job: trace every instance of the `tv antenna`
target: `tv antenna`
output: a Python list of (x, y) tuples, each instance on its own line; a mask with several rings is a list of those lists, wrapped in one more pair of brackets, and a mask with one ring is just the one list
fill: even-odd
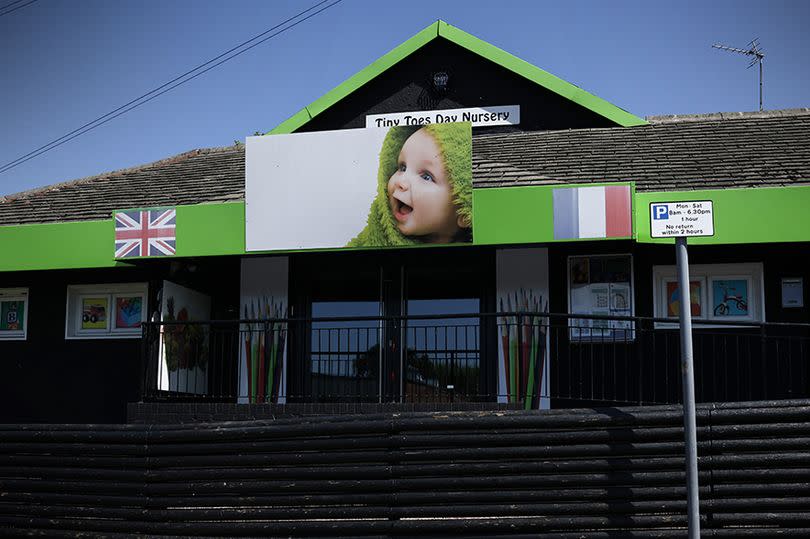
[(763, 111), (763, 62), (764, 54), (761, 48), (757, 37), (749, 43), (749, 49), (744, 49), (726, 46), (719, 44), (713, 44), (712, 47), (717, 49), (724, 50), (750, 56), (751, 58), (750, 62), (747, 68), (750, 68), (756, 64), (759, 64), (759, 110)]

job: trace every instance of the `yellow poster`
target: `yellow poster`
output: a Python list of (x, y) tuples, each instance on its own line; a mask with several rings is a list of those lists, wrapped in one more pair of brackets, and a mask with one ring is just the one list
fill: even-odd
[(103, 329), (107, 329), (108, 298), (104, 297), (98, 298), (89, 297), (82, 300), (82, 321), (81, 330)]

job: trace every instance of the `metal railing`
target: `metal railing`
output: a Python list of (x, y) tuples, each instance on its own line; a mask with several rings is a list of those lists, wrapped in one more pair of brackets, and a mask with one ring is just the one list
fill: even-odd
[[(178, 400), (259, 403), (326, 402), (411, 403), (492, 402), (528, 408), (539, 407), (544, 399), (556, 399), (556, 406), (576, 406), (594, 403), (635, 404), (679, 403), (681, 399), (680, 346), (676, 323), (670, 319), (515, 312), (457, 315), (180, 322), (150, 322), (143, 325), (143, 400)], [(698, 402), (711, 402), (803, 398), (810, 396), (810, 324), (693, 322), (696, 392)]]

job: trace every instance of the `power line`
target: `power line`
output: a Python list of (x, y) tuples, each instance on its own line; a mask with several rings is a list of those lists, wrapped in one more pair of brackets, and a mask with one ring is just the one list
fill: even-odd
[(287, 26), (283, 26), (330, 1), (323, 0), (265, 31), (251, 38), (152, 90), (60, 137), (12, 161), (0, 166), (0, 174), (8, 171), (108, 122), (148, 102), (173, 89), (194, 79), (203, 74), (296, 26), (341, 2), (343, 0), (336, 0)]
[(0, 16), (4, 16), (29, 5), (39, 0), (30, 0), (26, 3), (19, 6), (14, 7), (10, 9), (6, 10), (6, 8), (9, 8), (15, 4), (19, 3), (24, 0), (19, 0), (10, 3), (0, 8)]
[(2, 11), (9, 7), (14, 6), (12, 5), (18, 4), (25, 0), (16, 0), (14, 1), (9, 3), (1, 7), (0, 6), (0, 11)]

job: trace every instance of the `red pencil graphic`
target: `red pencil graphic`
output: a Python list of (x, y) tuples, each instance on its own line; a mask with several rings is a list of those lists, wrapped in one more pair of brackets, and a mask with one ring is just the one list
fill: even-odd
[[(246, 324), (245, 339), (245, 358), (247, 378), (247, 385), (248, 401), (251, 402), (251, 382), (252, 378), (251, 359), (251, 333), (249, 324)], [(248, 319), (248, 308), (246, 303), (244, 306), (244, 313), (245, 319)]]

